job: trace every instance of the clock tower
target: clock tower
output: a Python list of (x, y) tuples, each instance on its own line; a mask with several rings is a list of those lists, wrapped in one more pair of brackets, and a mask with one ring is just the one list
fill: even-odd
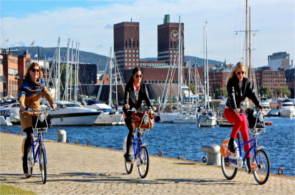
[(158, 25), (158, 60), (164, 61), (168, 64), (171, 65), (176, 65), (178, 64), (179, 56), (178, 51), (179, 37), (180, 35), (182, 40), (181, 53), (182, 64), (183, 66), (184, 52), (184, 23), (181, 23), (180, 33), (179, 30), (179, 23), (170, 23), (170, 19), (169, 15), (165, 15), (164, 24)]

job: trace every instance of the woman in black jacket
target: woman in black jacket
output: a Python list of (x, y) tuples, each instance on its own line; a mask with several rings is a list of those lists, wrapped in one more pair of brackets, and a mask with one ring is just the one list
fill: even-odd
[(133, 69), (132, 74), (126, 86), (125, 91), (124, 104), (125, 104), (123, 108), (123, 114), (125, 121), (125, 123), (129, 130), (129, 133), (127, 139), (127, 151), (124, 155), (126, 161), (130, 161), (129, 149), (133, 139), (135, 132), (135, 127), (133, 119), (131, 116), (132, 112), (127, 112), (128, 109), (136, 108), (135, 109), (140, 112), (143, 112), (142, 102), (144, 99), (146, 103), (149, 108), (151, 108), (151, 105), (146, 87), (144, 83), (142, 83), (142, 74), (140, 68), (135, 68)]
[[(246, 101), (245, 101), (247, 97), (253, 101), (257, 108), (261, 108), (260, 103), (255, 93), (253, 84), (245, 77), (246, 69), (242, 62), (238, 62), (234, 68), (233, 68), (231, 73), (228, 78), (227, 85), (227, 89), (228, 97), (225, 108), (224, 113), (225, 118), (230, 122), (234, 123), (231, 134), (229, 144), (229, 150), (233, 153), (235, 153), (234, 144), (234, 140), (239, 130), (241, 131), (242, 136), (244, 143), (249, 141), (248, 126), (247, 119), (245, 113), (246, 105)], [(246, 157), (247, 161), (247, 168), (249, 174), (251, 172), (250, 161), (251, 156), (250, 151)], [(250, 142), (244, 146), (245, 154), (250, 148)]]

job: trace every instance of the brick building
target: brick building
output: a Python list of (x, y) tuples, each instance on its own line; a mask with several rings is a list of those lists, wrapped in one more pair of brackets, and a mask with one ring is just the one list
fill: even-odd
[(294, 98), (295, 96), (295, 92), (294, 94), (295, 90), (295, 68), (291, 68), (293, 69), (289, 69), (285, 71), (285, 75), (288, 89), (291, 91), (291, 98)]
[(10, 49), (7, 53), (7, 51), (3, 51), (1, 55), (2, 57), (3, 71), (4, 80), (3, 85), (3, 96), (12, 96), (14, 97), (17, 93), (18, 95), (18, 91), (26, 72), (26, 66), (27, 68), (30, 64), (31, 60), (31, 55), (27, 52), (29, 51), (10, 51)]
[(3, 67), (3, 57), (4, 56), (0, 55), (0, 97), (1, 101), (3, 96), (4, 96), (3, 91), (4, 93), (4, 82)]

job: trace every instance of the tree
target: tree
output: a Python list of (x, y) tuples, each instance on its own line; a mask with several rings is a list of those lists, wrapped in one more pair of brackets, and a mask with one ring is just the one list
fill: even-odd
[(220, 88), (222, 89), (216, 89), (215, 93), (214, 97), (215, 95), (215, 99), (221, 99), (222, 96), (224, 96), (224, 98), (227, 94), (227, 90), (224, 88)]
[(260, 87), (259, 85), (258, 91), (260, 95), (260, 97), (264, 97), (262, 96), (269, 98), (273, 97), (272, 96), (272, 93), (270, 88), (267, 86), (265, 86), (261, 85)]
[(191, 93), (195, 94), (195, 86), (191, 83), (190, 82), (189, 89), (193, 92)]
[(290, 97), (291, 93), (289, 89), (286, 87), (277, 87), (279, 88), (275, 88), (275, 91), (276, 97), (284, 97), (286, 95), (288, 97)]

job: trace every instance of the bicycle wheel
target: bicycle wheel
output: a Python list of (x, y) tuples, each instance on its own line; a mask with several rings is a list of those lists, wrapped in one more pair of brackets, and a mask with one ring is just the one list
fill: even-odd
[(129, 162), (125, 160), (125, 167), (127, 174), (131, 174), (133, 169), (133, 163), (131, 162)]
[(138, 161), (140, 161), (140, 160), (141, 159), (141, 162), (139, 162), (139, 165), (138, 163), (138, 168), (139, 174), (141, 178), (145, 178), (147, 176), (149, 169), (149, 154), (147, 148), (144, 146), (143, 145), (140, 149), (140, 154), (141, 158), (140, 158), (138, 158)]
[(28, 176), (25, 177), (30, 178), (32, 176), (33, 172), (34, 159), (33, 158), (33, 150), (32, 152), (31, 147), (29, 147), (27, 151), (27, 162), (28, 172)]
[(270, 164), (268, 156), (266, 152), (263, 149), (256, 151), (256, 155), (257, 161), (256, 163), (255, 156), (253, 156), (252, 161), (252, 165), (254, 162), (254, 167), (257, 162), (257, 167), (254, 171), (253, 169), (253, 174), (255, 179), (258, 184), (262, 184), (266, 183), (269, 177), (270, 169)]
[(45, 152), (44, 148), (41, 148), (40, 151), (40, 168), (43, 185), (44, 184), (46, 183), (47, 175), (46, 159)]
[(222, 171), (226, 179), (231, 180), (235, 177), (237, 172), (237, 168), (229, 166), (232, 165), (230, 164), (232, 163), (227, 160), (221, 155), (221, 165)]

